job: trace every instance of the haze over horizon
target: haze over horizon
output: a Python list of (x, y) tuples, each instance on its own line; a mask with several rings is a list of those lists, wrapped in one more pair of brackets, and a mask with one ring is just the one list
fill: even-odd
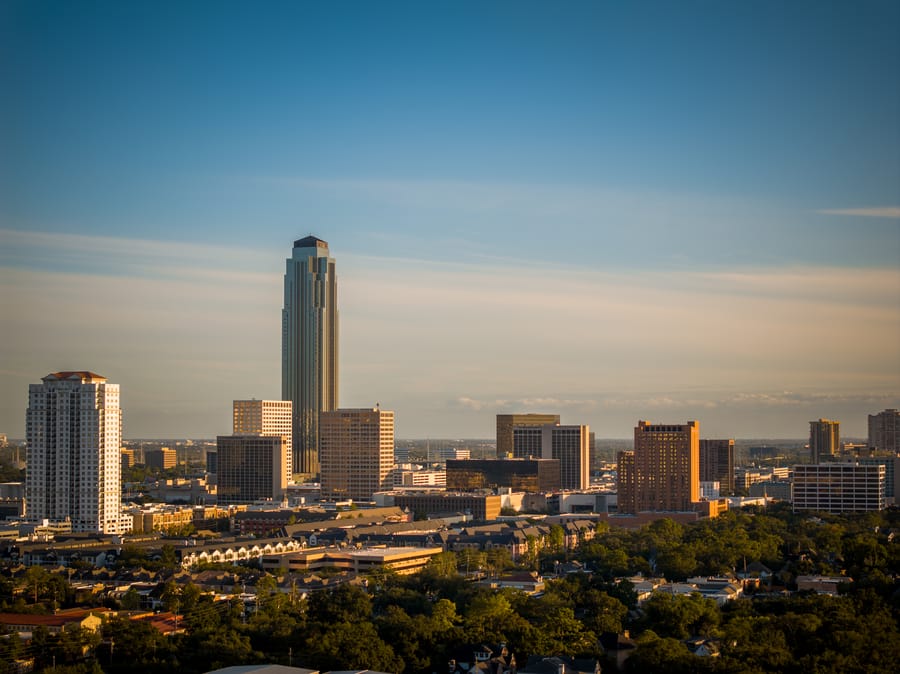
[(282, 277), (293, 239), (312, 233), (329, 242), (339, 281), (341, 407), (381, 406), (397, 413), (397, 438), (492, 438), (496, 412), (560, 412), (563, 423), (588, 423), (599, 438), (628, 438), (638, 419), (677, 423), (698, 418), (702, 437), (803, 438), (813, 418), (839, 418), (843, 437), (866, 437), (866, 415), (900, 406), (900, 45), (900, 4), (873, 0), (859, 3), (530, 3), (278, 3), (90, 3), (7, 2), (0, 11), (0, 241), (0, 382), (0, 433), (23, 438), (28, 386), (54, 370), (90, 369), (121, 385), (125, 438), (207, 438), (230, 433), (232, 399), (280, 397)]

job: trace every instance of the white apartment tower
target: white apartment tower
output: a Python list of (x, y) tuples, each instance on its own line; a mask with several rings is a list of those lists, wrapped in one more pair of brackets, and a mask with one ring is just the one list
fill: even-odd
[(253, 435), (285, 437), (288, 449), (287, 458), (287, 477), (291, 477), (293, 468), (292, 463), (292, 402), (288, 400), (252, 400), (233, 400), (233, 435)]
[(26, 511), (30, 520), (71, 521), (73, 531), (112, 534), (126, 532), (126, 520), (121, 517), (121, 413), (119, 397), (119, 385), (107, 383), (106, 378), (89, 371), (64, 371), (50, 374), (43, 378), (42, 383), (29, 385), (29, 403), (26, 415), (27, 459), (26, 482)]
[(307, 476), (315, 476), (319, 471), (319, 418), (321, 413), (338, 408), (338, 332), (337, 283), (334, 258), (329, 257), (328, 243), (311, 235), (294, 242), (291, 258), (287, 259), (284, 280), (284, 306), (282, 314), (282, 399), (293, 402), (293, 470)]

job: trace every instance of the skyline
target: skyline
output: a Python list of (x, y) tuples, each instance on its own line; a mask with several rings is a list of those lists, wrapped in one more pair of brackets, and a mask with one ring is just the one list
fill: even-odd
[(628, 438), (639, 418), (666, 424), (698, 419), (703, 437), (805, 437), (811, 419), (838, 418), (847, 437), (865, 437), (866, 415), (900, 406), (900, 52), (900, 7), (893, 3), (651, 3), (638, 8), (579, 2), (553, 8), (538, 3), (269, 5), (261, 12), (236, 2), (160, 8), (141, 3), (80, 6), (11, 2), (0, 8), (0, 90), (11, 103), (0, 117), (0, 290), (6, 332), (0, 346), (0, 432), (23, 438), (28, 386), (54, 370), (90, 369), (121, 385), (125, 437), (214, 437), (229, 430), (232, 399), (279, 398), (281, 278), (292, 240), (311, 234), (328, 241), (340, 275), (342, 407), (382, 406), (396, 412), (397, 437), (492, 437), (496, 412), (559, 412), (563, 424), (589, 424), (598, 437)]

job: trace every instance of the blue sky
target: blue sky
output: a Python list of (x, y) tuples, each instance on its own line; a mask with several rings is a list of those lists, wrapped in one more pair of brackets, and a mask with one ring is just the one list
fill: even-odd
[(639, 417), (671, 422), (698, 417), (704, 434), (802, 437), (813, 417), (838, 417), (849, 434), (865, 434), (865, 414), (900, 405), (900, 33), (900, 6), (895, 2), (744, 2), (118, 3), (6, 2), (0, 9), (0, 306), (8, 326), (0, 348), (0, 432), (22, 435), (27, 385), (54, 369), (91, 368), (122, 384), (127, 436), (173, 437), (227, 433), (231, 398), (279, 396), (281, 273), (293, 239), (311, 232), (329, 241), (340, 268), (342, 321), (342, 405), (381, 404), (397, 411), (398, 435), (491, 437), (495, 411), (560, 411), (565, 422), (591, 424), (599, 436), (627, 437)]

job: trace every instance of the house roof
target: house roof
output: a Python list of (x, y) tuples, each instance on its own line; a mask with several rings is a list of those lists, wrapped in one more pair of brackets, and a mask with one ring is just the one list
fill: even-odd
[(261, 665), (248, 665), (232, 666), (210, 671), (205, 674), (318, 674), (317, 670), (286, 666), (274, 664), (263, 664)]

